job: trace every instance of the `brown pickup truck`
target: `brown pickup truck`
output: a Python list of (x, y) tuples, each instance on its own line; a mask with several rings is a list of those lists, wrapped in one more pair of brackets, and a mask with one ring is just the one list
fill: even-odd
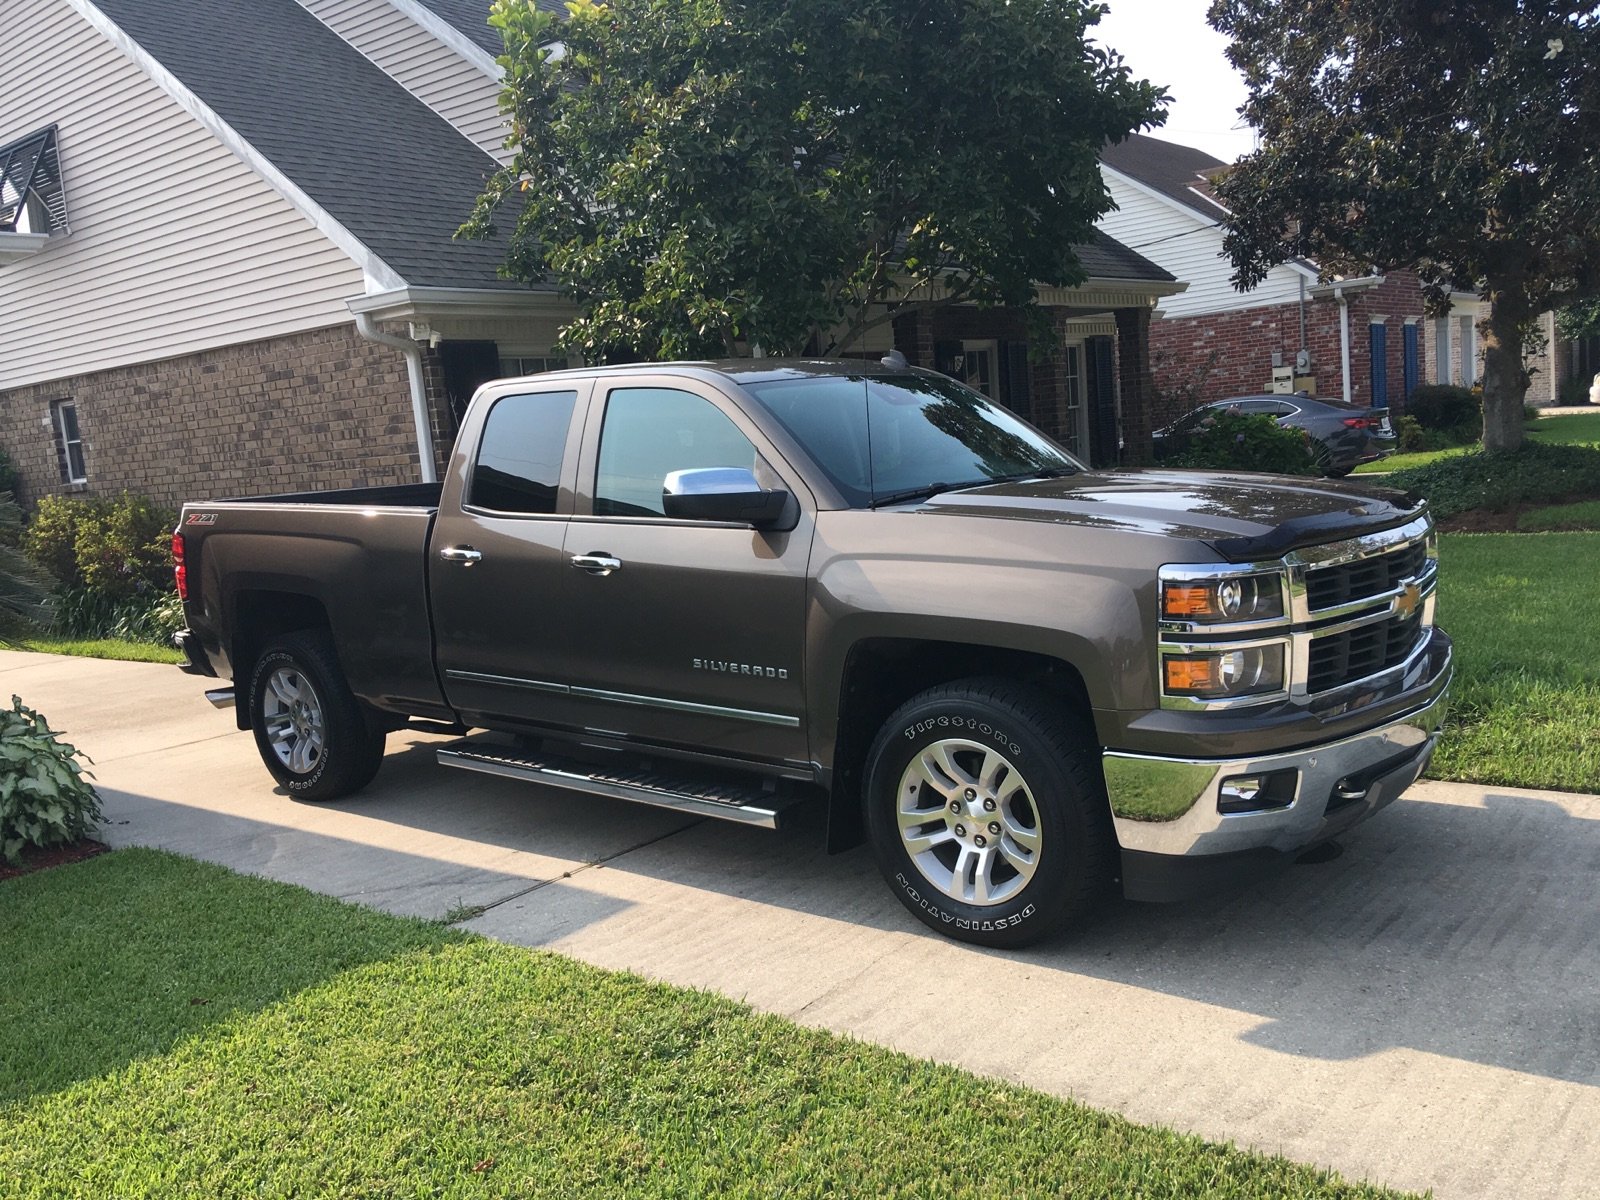
[(1132, 899), (1177, 899), (1299, 856), (1395, 799), (1425, 768), (1445, 711), (1452, 647), (1434, 622), (1437, 544), (1424, 504), (1406, 495), (1301, 479), (1172, 471), (1091, 471), (1042, 434), (951, 379), (900, 364), (750, 361), (574, 370), (486, 384), (469, 407), (444, 483), (187, 504), (175, 539), (188, 671), (236, 681), (210, 694), (253, 731), (265, 765), (291, 795), (314, 801), (355, 792), (380, 769), (386, 733), (411, 725), (463, 735), (437, 752), (447, 765), (770, 827), (803, 800), (826, 804), (830, 849), (869, 840), (893, 892), (930, 927), (979, 944), (1022, 945), (1079, 918), (1113, 881)]

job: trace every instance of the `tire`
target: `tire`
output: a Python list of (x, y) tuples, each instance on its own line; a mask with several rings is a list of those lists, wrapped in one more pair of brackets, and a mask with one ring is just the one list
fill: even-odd
[(890, 717), (868, 753), (865, 798), (868, 833), (883, 877), (908, 909), (928, 926), (954, 939), (991, 947), (1019, 947), (1053, 935), (1084, 915), (1111, 882), (1113, 834), (1091, 726), (1084, 718), (1036, 688), (1002, 679), (973, 679), (932, 688), (912, 698)]
[(351, 691), (340, 668), (330, 637), (320, 630), (287, 634), (267, 644), (252, 672), (249, 697), (250, 719), (259, 753), (272, 776), (294, 797), (310, 801), (328, 800), (354, 793), (371, 781), (382, 763), (386, 733), (369, 715)]

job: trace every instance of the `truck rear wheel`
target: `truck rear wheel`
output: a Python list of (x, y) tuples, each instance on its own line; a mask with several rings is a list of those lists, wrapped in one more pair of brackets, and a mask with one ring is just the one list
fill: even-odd
[(912, 698), (891, 716), (869, 751), (866, 775), (867, 826), (880, 869), (897, 896), (922, 922), (952, 938), (987, 946), (1016, 948), (1056, 932), (1085, 913), (1109, 882), (1112, 831), (1089, 723), (1042, 691), (1012, 681), (977, 679), (932, 688)]
[(351, 794), (368, 784), (382, 765), (385, 737), (382, 727), (370, 719), (344, 679), (329, 636), (316, 630), (285, 635), (268, 644), (255, 665), (250, 684), (250, 718), (258, 750), (269, 771), (291, 795), (314, 802)]

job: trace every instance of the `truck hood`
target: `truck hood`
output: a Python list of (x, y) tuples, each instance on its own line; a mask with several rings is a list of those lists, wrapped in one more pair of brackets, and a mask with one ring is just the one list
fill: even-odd
[(1416, 518), (1425, 508), (1425, 502), (1410, 494), (1358, 484), (1286, 476), (1170, 470), (1090, 471), (1063, 478), (997, 484), (937, 495), (919, 505), (925, 513), (991, 517), (1104, 528), (1206, 542), (1229, 561), (1247, 561), (1278, 557), (1292, 549), (1390, 528)]

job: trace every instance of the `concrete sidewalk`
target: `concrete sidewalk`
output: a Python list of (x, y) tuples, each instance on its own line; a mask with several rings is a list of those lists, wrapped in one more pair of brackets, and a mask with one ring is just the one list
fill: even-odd
[[(1163, 1124), (1443, 1197), (1600, 1196), (1600, 797), (1424, 783), (1346, 839), (1347, 853), (1238, 894), (1179, 908), (1111, 904), (1091, 928), (1052, 946), (1007, 955), (971, 949), (927, 933), (890, 896), (863, 849), (831, 858), (822, 853), (820, 813), (775, 834), (438, 768), (427, 735), (397, 734), (376, 784), (350, 801), (308, 806), (276, 793), (248, 735), (202, 701), (203, 683), (169, 668), (0, 652), (0, 693), (18, 692), (95, 759), (113, 844), (156, 845), (401, 913), (432, 916), (482, 909), (466, 926), (495, 937), (742, 998), (759, 1008)], [(992, 1035), (970, 1037), (974, 1014)]]

